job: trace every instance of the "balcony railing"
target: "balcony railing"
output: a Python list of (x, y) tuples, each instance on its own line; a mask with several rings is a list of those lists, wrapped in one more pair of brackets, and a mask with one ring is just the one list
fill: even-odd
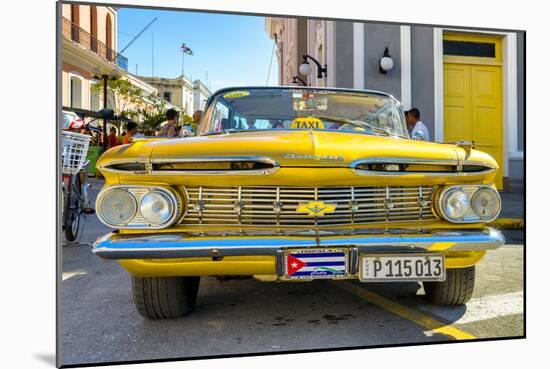
[(127, 58), (119, 54), (114, 50), (83, 29), (66, 18), (63, 18), (63, 36), (73, 41), (94, 52), (104, 59), (110, 62), (116, 63), (124, 69), (127, 69)]

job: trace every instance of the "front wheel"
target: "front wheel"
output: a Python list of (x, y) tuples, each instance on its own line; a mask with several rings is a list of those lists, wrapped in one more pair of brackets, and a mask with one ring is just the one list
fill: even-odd
[(77, 175), (75, 179), (74, 185), (70, 185), (70, 189), (65, 196), (65, 205), (63, 217), (65, 238), (70, 242), (72, 242), (76, 240), (80, 231), (81, 204), (80, 191), (80, 177)]
[(426, 296), (430, 302), (437, 305), (450, 306), (462, 305), (469, 301), (473, 293), (475, 281), (475, 266), (471, 266), (466, 268), (448, 269), (446, 272), (446, 280), (443, 282), (425, 282), (423, 283)]
[(182, 317), (192, 311), (195, 305), (199, 289), (200, 277), (139, 277), (132, 274), (132, 283), (133, 301), (140, 315), (149, 319), (170, 319)]

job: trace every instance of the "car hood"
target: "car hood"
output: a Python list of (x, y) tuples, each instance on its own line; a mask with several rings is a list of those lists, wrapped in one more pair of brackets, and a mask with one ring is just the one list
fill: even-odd
[(232, 157), (255, 156), (264, 157), (274, 160), (282, 167), (348, 167), (357, 159), (382, 158), (439, 160), (458, 162), (459, 158), (467, 156), (463, 150), (454, 145), (415, 141), (396, 137), (375, 136), (350, 132), (341, 132), (281, 130), (282, 131), (256, 131), (166, 140), (143, 142), (141, 146), (141, 152), (150, 152), (150, 158), (154, 161), (198, 157)]

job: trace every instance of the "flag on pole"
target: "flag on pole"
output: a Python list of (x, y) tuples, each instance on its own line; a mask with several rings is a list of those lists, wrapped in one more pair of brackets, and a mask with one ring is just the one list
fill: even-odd
[(182, 52), (189, 55), (193, 55), (193, 51), (184, 43), (183, 42), (180, 48)]

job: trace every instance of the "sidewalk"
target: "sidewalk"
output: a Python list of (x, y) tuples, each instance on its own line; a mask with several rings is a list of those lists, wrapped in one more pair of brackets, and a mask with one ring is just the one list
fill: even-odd
[(500, 194), (502, 201), (502, 208), (500, 216), (495, 221), (491, 223), (494, 227), (504, 229), (523, 229), (525, 216), (524, 213), (524, 194), (500, 192)]
[(506, 193), (502, 192), (500, 193), (502, 200), (502, 210), (499, 218), (515, 218), (524, 219), (524, 194), (512, 193)]

